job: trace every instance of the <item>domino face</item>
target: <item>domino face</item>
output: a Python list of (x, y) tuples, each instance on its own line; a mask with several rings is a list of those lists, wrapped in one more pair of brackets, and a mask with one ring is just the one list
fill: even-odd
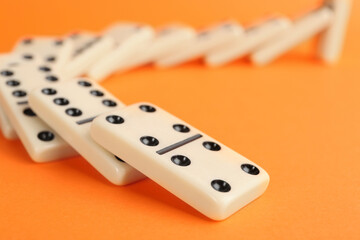
[[(117, 109), (125, 105), (118, 100), (104, 89), (98, 85), (86, 79), (79, 78), (71, 81), (53, 86), (47, 86), (41, 87), (31, 92), (29, 99), (30, 106), (35, 110), (38, 115), (56, 131), (81, 155), (104, 176), (111, 182), (118, 185), (122, 185), (134, 182), (144, 178), (145, 176), (109, 152), (92, 140), (90, 136), (90, 125), (93, 119), (100, 114), (112, 110)], [(54, 94), (47, 94), (49, 88)]]
[(263, 65), (267, 64), (282, 55), (289, 50), (304, 41), (314, 36), (322, 31), (327, 27), (328, 27), (333, 18), (333, 11), (328, 7), (322, 7), (313, 11), (294, 21), (293, 25), (288, 30), (284, 31), (281, 35), (264, 45), (253, 53), (251, 57), (252, 62), (258, 65)]
[(151, 53), (151, 57), (150, 61), (155, 61), (162, 58), (166, 57), (175, 52), (178, 48), (183, 46), (196, 37), (196, 31), (192, 28), (182, 25), (170, 25), (166, 26), (159, 31), (156, 36), (149, 48), (149, 52)]
[(217, 25), (198, 33), (197, 37), (184, 46), (180, 48), (175, 52), (168, 56), (162, 58), (157, 61), (155, 65), (162, 67), (168, 67), (178, 65), (188, 61), (196, 59), (201, 57), (211, 51), (215, 50), (215, 49), (231, 43), (239, 38), (243, 33), (243, 28), (239, 24), (231, 22), (227, 22)]
[(121, 23), (116, 23), (112, 25), (105, 29), (103, 33), (104, 35), (112, 37), (116, 41), (116, 45), (127, 44), (128, 38), (145, 31), (149, 26), (137, 24), (137, 23), (128, 22), (125, 22)]
[[(39, 59), (42, 57), (35, 55), (33, 55), (30, 57), (26, 55), (12, 54), (4, 54), (0, 56), (0, 69), (1, 69), (14, 66), (21, 63), (22, 62), (27, 62), (34, 61), (35, 59)], [(10, 140), (18, 138), (15, 130), (5, 113), (0, 104), (0, 120), (1, 130), (5, 138)]]
[(76, 57), (76, 56), (81, 54), (83, 52), (89, 47), (96, 41), (97, 35), (93, 33), (84, 31), (80, 31), (78, 32), (74, 32), (69, 34), (66, 38), (71, 40), (73, 44), (72, 58)]
[(132, 166), (199, 211), (210, 218), (217, 220), (223, 220), (262, 194), (268, 186), (269, 178), (268, 174), (260, 167), (234, 151), (174, 116), (154, 105), (146, 103), (138, 103), (122, 109), (101, 115), (94, 120), (91, 127), (91, 135), (95, 141), (111, 152), (124, 159)]
[(36, 37), (32, 38), (26, 38), (19, 41), (14, 48), (12, 52), (23, 55), (26, 58), (32, 58), (34, 54), (42, 57), (45, 64), (53, 67), (54, 69), (61, 70), (70, 59), (73, 50), (73, 46), (71, 41), (67, 39), (63, 39), (51, 37)]
[(68, 37), (72, 41), (74, 46), (74, 50), (72, 55), (72, 59), (66, 64), (64, 71), (64, 75), (68, 78), (75, 78), (73, 77), (84, 75), (96, 61), (104, 56), (110, 52), (114, 48), (115, 42), (112, 37), (105, 36), (101, 36), (93, 33), (87, 32), (78, 32), (80, 33), (73, 34)]
[[(17, 136), (15, 130), (9, 120), (5, 113), (0, 104), (0, 125), (2, 133), (5, 138), (10, 140), (13, 139), (17, 139)], [(23, 57), (23, 56), (12, 54), (1, 54), (0, 57), (0, 68), (5, 68), (7, 67), (15, 64), (15, 66), (18, 62), (25, 61), (29, 61), (31, 60)]]
[(335, 63), (339, 59), (343, 45), (344, 39), (345, 37), (348, 20), (350, 16), (350, 13), (352, 2), (351, 0), (327, 0), (324, 5), (328, 6), (332, 9), (334, 14), (334, 18), (327, 30), (322, 34), (319, 43), (318, 55), (326, 62), (329, 63)]
[(260, 23), (245, 29), (245, 31), (242, 37), (230, 44), (226, 45), (208, 53), (205, 58), (207, 65), (212, 66), (218, 66), (226, 64), (237, 59), (241, 58), (255, 50), (278, 36), (286, 30), (290, 28), (292, 22), (288, 19), (283, 17), (278, 17), (266, 20)]
[(125, 24), (116, 24), (108, 28), (104, 33), (105, 37), (106, 36), (114, 37), (116, 45), (114, 49), (108, 54), (98, 60), (88, 72), (88, 75), (93, 79), (97, 80), (101, 80), (105, 78), (117, 70), (122, 65), (123, 61), (130, 60), (135, 57), (138, 50), (142, 45), (145, 45), (152, 40), (155, 34), (153, 28), (147, 25), (142, 25), (127, 23)]
[(117, 71), (125, 71), (146, 64), (150, 63), (176, 52), (178, 48), (184, 46), (190, 41), (195, 38), (196, 34), (195, 30), (189, 27), (181, 25), (170, 25), (161, 29), (156, 35), (154, 39), (146, 44), (139, 46), (136, 52), (134, 58), (124, 59), (118, 64)]
[(61, 81), (61, 77), (57, 74), (51, 71), (50, 67), (32, 61), (30, 62), (24, 62), (9, 66), (0, 70), (0, 103), (5, 113), (9, 119), (30, 156), (35, 162), (45, 162), (64, 158), (76, 155), (78, 154), (67, 144), (49, 127), (39, 118), (37, 117), (35, 112), (29, 107), (27, 98), (28, 92), (38, 85), (47, 82), (55, 85), (57, 81)]

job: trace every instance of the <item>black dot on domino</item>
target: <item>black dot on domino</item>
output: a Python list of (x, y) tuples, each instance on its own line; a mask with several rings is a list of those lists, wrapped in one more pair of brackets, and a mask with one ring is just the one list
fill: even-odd
[(42, 88), (42, 93), (46, 95), (54, 95), (58, 92), (54, 89), (50, 88), (44, 88), (43, 90)]
[(69, 103), (69, 101), (65, 98), (56, 98), (52, 101), (57, 105), (64, 106), (64, 105), (68, 105)]
[(216, 191), (223, 192), (228, 192), (232, 189), (231, 188), (230, 184), (223, 180), (218, 179), (211, 181), (211, 185)]
[(77, 117), (82, 115), (82, 111), (80, 109), (74, 108), (69, 108), (65, 110), (66, 114), (73, 117)]
[(106, 106), (110, 107), (114, 107), (117, 106), (116, 102), (115, 102), (111, 100), (105, 99), (107, 100), (103, 100), (102, 103)]
[(63, 44), (63, 40), (56, 40), (55, 43), (56, 46), (61, 46)]
[(206, 141), (207, 142), (203, 142), (203, 146), (207, 149), (213, 151), (217, 151), (221, 150), (220, 144), (219, 146), (218, 144), (214, 142)]
[(332, 2), (328, 1), (324, 4), (324, 7), (328, 8), (332, 10), (334, 10), (334, 4)]
[(13, 96), (18, 97), (24, 97), (28, 94), (24, 91), (22, 90), (15, 90), (17, 91), (13, 91), (12, 94)]
[(124, 163), (126, 162), (124, 161), (120, 158), (118, 156), (114, 155), (114, 156), (116, 159), (117, 160)]
[(261, 172), (259, 170), (256, 166), (249, 164), (242, 164), (241, 167), (242, 170), (247, 173), (253, 175), (257, 175)]
[(24, 39), (22, 42), (22, 43), (27, 45), (32, 43), (32, 39), (30, 38), (26, 38), (28, 39)]
[(33, 56), (30, 54), (27, 54), (23, 55), (23, 58), (27, 60), (29, 60), (33, 59)]
[(6, 83), (8, 86), (15, 87), (20, 85), (20, 82), (18, 80), (12, 79), (13, 80), (8, 80)]
[(116, 124), (120, 124), (124, 123), (124, 119), (120, 116), (116, 115), (109, 115), (111, 116), (107, 116), (106, 119), (109, 123)]
[(190, 128), (182, 124), (174, 124), (173, 127), (173, 129), (179, 132), (186, 133), (190, 131)]
[(155, 108), (149, 105), (140, 105), (139, 107), (142, 111), (147, 112), (154, 112), (157, 110)]
[(91, 95), (99, 97), (104, 96), (104, 93), (98, 90), (91, 90), (90, 93)]
[(47, 77), (46, 75), (46, 80), (51, 81), (49, 82), (54, 82), (58, 81), (58, 77), (57, 77), (53, 75), (48, 75)]
[(42, 66), (38, 68), (40, 69), (38, 70), (45, 72), (50, 72), (51, 70), (52, 69), (46, 66)]
[(32, 112), (34, 111), (30, 108), (25, 108), (27, 109), (24, 109), (23, 113), (25, 114), (23, 115), (30, 116), (31, 117), (36, 116), (35, 112)]
[(56, 58), (55, 56), (50, 56), (46, 58), (46, 61), (49, 62), (53, 62), (57, 59)]
[(93, 85), (91, 83), (87, 81), (81, 80), (82, 81), (78, 81), (78, 83), (79, 85), (85, 87), (89, 87)]
[(175, 164), (179, 166), (189, 166), (191, 164), (191, 160), (187, 157), (182, 155), (176, 155), (171, 157), (171, 161)]
[(3, 70), (3, 72), (2, 70), (0, 74), (3, 76), (4, 76), (8, 77), (13, 75), (15, 74), (11, 71), (7, 70)]
[(144, 145), (151, 146), (156, 146), (160, 143), (159, 142), (155, 137), (149, 136), (144, 136), (140, 138), (140, 140)]
[(55, 138), (55, 136), (52, 132), (48, 131), (43, 131), (39, 133), (38, 134), (37, 136), (39, 140), (44, 141), (46, 142), (51, 141)]

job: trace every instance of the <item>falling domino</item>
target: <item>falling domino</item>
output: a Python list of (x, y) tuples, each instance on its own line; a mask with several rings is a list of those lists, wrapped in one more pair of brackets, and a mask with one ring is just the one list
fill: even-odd
[(65, 67), (64, 74), (68, 79), (85, 74), (99, 58), (101, 58), (110, 52), (115, 46), (115, 42), (113, 38), (108, 36), (101, 36), (93, 33), (87, 32), (80, 32), (80, 33), (72, 35), (68, 37), (73, 41), (75, 48), (74, 46), (73, 58), (69, 61)]
[(256, 51), (251, 55), (251, 61), (257, 65), (265, 65), (284, 54), (286, 52), (297, 45), (319, 33), (329, 26), (333, 18), (333, 11), (328, 6), (324, 6), (319, 9), (315, 10), (296, 20), (294, 22), (293, 26), (286, 31), (282, 33), (279, 37), (270, 42), (266, 44), (261, 48)]
[(16, 64), (8, 65), (0, 70), (0, 104), (11, 123), (24, 146), (32, 159), (36, 162), (46, 162), (65, 158), (77, 155), (77, 153), (67, 144), (50, 128), (32, 110), (29, 106), (27, 97), (28, 93), (35, 87), (44, 83), (48, 83), (55, 86), (60, 81), (64, 81), (60, 74), (44, 64), (43, 61), (38, 61), (39, 57), (34, 57), (30, 60), (21, 62)]
[(283, 17), (277, 17), (268, 19), (246, 29), (243, 37), (239, 39), (233, 43), (212, 51), (205, 56), (205, 62), (210, 66), (218, 66), (226, 64), (237, 59), (241, 58), (262, 46), (276, 37), (286, 30), (290, 28), (292, 22), (288, 19)]
[(157, 33), (156, 37), (151, 41), (138, 48), (137, 52), (136, 57), (128, 59), (123, 59), (123, 61), (118, 65), (117, 70), (118, 72), (122, 72), (153, 62), (170, 55), (176, 51), (180, 46), (180, 48), (185, 45), (190, 41), (195, 38), (196, 34), (195, 30), (189, 27), (180, 25), (170, 25), (165, 27)]
[[(0, 125), (3, 136), (7, 139), (16, 139), (17, 137), (16, 133), (9, 120), (8, 119), (1, 106), (0, 107)], [(8, 54), (0, 54), (0, 65), (3, 65), (4, 61), (6, 61), (9, 56)]]
[(7, 139), (11, 140), (12, 139), (17, 139), (17, 135), (9, 120), (1, 107), (0, 108), (0, 120), (1, 130), (3, 134), (3, 136)]
[[(0, 106), (0, 123), (1, 131), (4, 137), (9, 140), (17, 139), (18, 137), (15, 130), (7, 116), (2, 108), (2, 106)], [(16, 54), (0, 54), (0, 68), (5, 67), (11, 65), (18, 64), (18, 62), (23, 61), (28, 61), (29, 59), (20, 55)], [(35, 58), (35, 56), (32, 57)]]
[(144, 25), (125, 23), (120, 24), (116, 24), (110, 27), (104, 33), (104, 35), (113, 37), (116, 43), (116, 47), (112, 51), (101, 58), (93, 65), (87, 73), (91, 78), (97, 81), (104, 79), (111, 74), (116, 71), (121, 64), (124, 59), (129, 60), (135, 56), (138, 48), (145, 44), (153, 39), (155, 33), (152, 27), (148, 25)]
[(18, 138), (16, 133), (9, 120), (1, 107), (0, 108), (0, 121), (1, 129), (2, 133), (5, 138), (10, 140), (12, 139), (16, 139)]
[(235, 22), (224, 22), (222, 23), (211, 27), (203, 31), (199, 32), (195, 38), (179, 49), (175, 52), (170, 55), (160, 59), (156, 61), (156, 65), (160, 67), (170, 67), (174, 66), (202, 57), (211, 51), (215, 49), (231, 43), (241, 37), (243, 33), (243, 29), (240, 25)]
[(73, 49), (73, 43), (68, 39), (59, 38), (55, 37), (47, 37), (41, 36), (43, 37), (25, 38), (20, 40), (16, 44), (12, 53), (23, 54), (24, 57), (31, 58), (35, 55), (42, 56), (43, 62), (49, 65), (53, 67), (51, 68), (58, 70), (62, 70), (67, 62), (70, 60)]
[(346, 31), (346, 28), (350, 14), (351, 4), (352, 0), (329, 0), (325, 2), (333, 10), (334, 14), (334, 19), (327, 30), (323, 33), (320, 39), (318, 53), (323, 60), (328, 63), (336, 63), (341, 53), (345, 35)]

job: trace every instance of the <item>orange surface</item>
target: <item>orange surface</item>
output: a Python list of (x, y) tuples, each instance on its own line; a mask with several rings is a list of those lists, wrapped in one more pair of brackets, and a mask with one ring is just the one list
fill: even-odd
[[(118, 74), (105, 81), (103, 85), (127, 104), (145, 100), (157, 104), (212, 136), (262, 166), (271, 176), (270, 186), (263, 196), (226, 220), (219, 222), (209, 220), (150, 180), (146, 180), (126, 187), (117, 187), (108, 182), (80, 157), (46, 164), (35, 164), (30, 159), (19, 141), (7, 141), (0, 136), (0, 239), (165, 239), (290, 239), (360, 239), (360, 233), (360, 78), (360, 9), (356, 4), (353, 10), (342, 60), (335, 66), (329, 67), (314, 59), (314, 41), (304, 44), (268, 66), (257, 68), (243, 60), (218, 69), (209, 69), (197, 62), (166, 70), (157, 70), (149, 66), (122, 75)], [(228, 17), (232, 17), (246, 23), (274, 10), (293, 16), (317, 4), (316, 0), (296, 1), (235, 0), (169, 1), (126, 1), (104, 0), (97, 2), (64, 0), (57, 2), (37, 0), (28, 1), (6, 0), (1, 2), (0, 15), (1, 36), (0, 52), (8, 51), (20, 36), (36, 34), (60, 34), (79, 29), (99, 30), (117, 20), (143, 21), (158, 26), (173, 20), (178, 20), (199, 27)]]

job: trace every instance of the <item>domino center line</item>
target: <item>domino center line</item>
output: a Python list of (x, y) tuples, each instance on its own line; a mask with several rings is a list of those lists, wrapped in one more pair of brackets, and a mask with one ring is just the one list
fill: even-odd
[(73, 55), (73, 57), (75, 57), (83, 52), (87, 49), (89, 48), (100, 41), (100, 37), (95, 38), (97, 39), (91, 40), (91, 41), (87, 43), (83, 46), (77, 49)]
[(164, 154), (182, 146), (183, 146), (189, 143), (202, 137), (202, 135), (201, 134), (197, 134), (193, 136), (176, 143), (175, 143), (157, 151), (155, 152), (158, 153), (160, 155)]
[(29, 104), (28, 103), (28, 101), (20, 101), (16, 103), (19, 105)]

